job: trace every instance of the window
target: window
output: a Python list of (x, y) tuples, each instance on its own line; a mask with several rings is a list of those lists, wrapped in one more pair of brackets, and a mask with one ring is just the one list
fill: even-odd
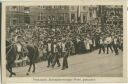
[(53, 6), (48, 6), (49, 9), (53, 8), (51, 7)]
[(15, 6), (11, 7), (14, 9), (17, 7)]
[(55, 9), (55, 6), (52, 7)]
[(86, 8), (87, 7), (83, 6), (83, 10), (86, 10)]
[(15, 18), (12, 22), (13, 25), (16, 25), (17, 23), (16, 19)]
[(83, 15), (83, 22), (86, 22), (87, 18), (86, 15)]
[(61, 9), (61, 6), (58, 6), (59, 9)]
[(25, 13), (29, 13), (29, 7), (24, 7), (24, 11)]
[(63, 5), (61, 8), (61, 9), (65, 9)]
[(74, 10), (75, 9), (74, 6), (71, 6), (71, 10)]
[(29, 7), (24, 7), (24, 10), (29, 10)]
[(75, 14), (71, 14), (71, 21), (74, 22), (75, 20)]
[(90, 12), (90, 17), (92, 17), (92, 12)]
[(40, 20), (40, 16), (38, 16), (38, 20)]
[(48, 9), (48, 6), (46, 6), (46, 9)]
[(15, 7), (14, 5), (12, 8), (13, 11), (16, 11), (17, 9), (16, 5)]
[(64, 9), (68, 9), (68, 6), (64, 6)]
[(30, 24), (30, 16), (29, 18), (28, 16), (23, 19), (26, 21), (23, 21), (27, 24)]

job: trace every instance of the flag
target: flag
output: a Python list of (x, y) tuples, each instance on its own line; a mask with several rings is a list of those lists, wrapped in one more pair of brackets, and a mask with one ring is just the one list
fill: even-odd
[(77, 17), (80, 17), (80, 6), (78, 6), (77, 11)]
[(80, 20), (81, 15), (80, 12), (80, 6), (78, 6), (77, 9), (77, 22), (81, 21)]

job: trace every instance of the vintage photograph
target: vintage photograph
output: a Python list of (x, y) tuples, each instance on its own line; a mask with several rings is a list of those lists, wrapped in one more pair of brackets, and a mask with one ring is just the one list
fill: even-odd
[(6, 6), (6, 76), (9, 77), (67, 77), (123, 77), (123, 5), (86, 5), (82, 6), (78, 5), (47, 5), (43, 6), (42, 4), (38, 6)]

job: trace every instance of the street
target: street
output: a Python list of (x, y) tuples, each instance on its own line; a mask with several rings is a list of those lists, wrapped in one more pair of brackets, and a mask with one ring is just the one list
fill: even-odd
[[(108, 54), (102, 54), (104, 53), (98, 54), (98, 50), (97, 50), (93, 51), (94, 52), (79, 55), (69, 56), (68, 60), (69, 66), (69, 68), (64, 70), (61, 70), (62, 67), (57, 67), (57, 65), (53, 68), (49, 67), (48, 69), (47, 66), (47, 61), (43, 61), (39, 63), (36, 63), (36, 72), (34, 73), (29, 73), (31, 74), (27, 76), (26, 74), (29, 67), (28, 65), (24, 67), (19, 67), (13, 68), (13, 71), (17, 73), (16, 77), (119, 77), (123, 76), (123, 55), (122, 51), (119, 51), (119, 55), (114, 55), (116, 54), (111, 52)], [(61, 66), (62, 64), (62, 57), (60, 60)], [(9, 74), (7, 71), (7, 76), (9, 76)], [(32, 72), (32, 69), (31, 70)]]

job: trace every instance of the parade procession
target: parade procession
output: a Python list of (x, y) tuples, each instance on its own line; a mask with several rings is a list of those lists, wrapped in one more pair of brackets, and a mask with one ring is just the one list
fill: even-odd
[[(27, 70), (25, 71), (27, 71), (26, 75), (30, 75), (31, 68), (33, 67), (33, 71), (31, 72), (38, 72), (38, 67), (40, 67), (35, 65), (41, 62), (40, 66), (45, 62), (46, 66), (42, 66), (54, 70), (55, 70), (57, 66), (60, 70), (64, 71), (69, 69), (72, 65), (69, 64), (72, 64), (70, 60), (74, 60), (70, 58), (75, 58), (77, 55), (77, 58), (82, 58), (78, 55), (85, 55), (83, 58), (87, 56), (89, 55), (87, 54), (96, 53), (92, 56), (98, 55), (96, 56), (102, 55), (102, 57), (106, 56), (107, 55), (111, 55), (117, 57), (123, 52), (123, 7), (119, 5), (114, 5), (110, 6), (106, 5), (80, 6), (68, 6), (64, 5), (56, 6), (52, 5), (54, 6), (7, 6), (6, 15), (6, 33), (6, 59), (7, 63), (6, 67), (10, 74), (9, 75), (10, 77), (18, 75), (16, 74), (18, 73), (13, 72), (12, 68), (24, 67), (29, 66)], [(78, 60), (80, 59), (76, 60), (74, 61), (80, 61)]]

